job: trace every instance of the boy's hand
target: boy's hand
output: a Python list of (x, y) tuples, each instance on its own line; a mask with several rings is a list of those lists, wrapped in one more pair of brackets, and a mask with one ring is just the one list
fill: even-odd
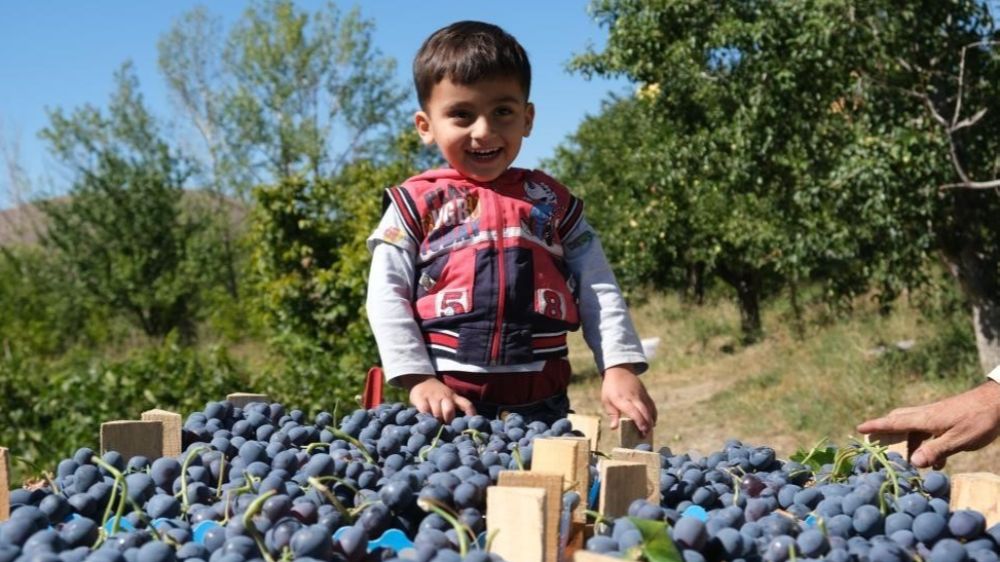
[(436, 418), (448, 423), (454, 419), (456, 410), (461, 410), (467, 415), (476, 415), (475, 408), (469, 400), (457, 394), (433, 375), (403, 375), (399, 381), (401, 386), (408, 389), (410, 402), (421, 412), (431, 414)]
[(605, 411), (611, 421), (611, 428), (616, 429), (619, 424), (619, 418), (623, 415), (632, 419), (643, 435), (648, 434), (655, 425), (657, 417), (656, 407), (642, 383), (629, 367), (625, 365), (618, 365), (605, 370), (601, 393), (601, 400)]

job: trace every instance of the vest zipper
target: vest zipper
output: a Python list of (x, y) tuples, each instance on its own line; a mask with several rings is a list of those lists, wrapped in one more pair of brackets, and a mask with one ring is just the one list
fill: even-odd
[(496, 245), (498, 255), (497, 260), (498, 274), (497, 278), (498, 284), (497, 317), (491, 352), (490, 365), (498, 365), (500, 356), (501, 336), (503, 325), (506, 289), (505, 282), (504, 232), (505, 228), (504, 219), (500, 207), (500, 198), (494, 191), (493, 198), (495, 214), (499, 223), (497, 240)]

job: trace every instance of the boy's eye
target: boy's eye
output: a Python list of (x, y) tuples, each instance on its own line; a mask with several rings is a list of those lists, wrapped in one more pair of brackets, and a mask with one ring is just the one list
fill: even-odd
[(454, 119), (465, 121), (470, 120), (472, 116), (471, 112), (459, 110), (450, 113), (450, 117)]
[(495, 114), (499, 116), (506, 116), (510, 115), (514, 112), (511, 108), (507, 107), (500, 107), (495, 110)]

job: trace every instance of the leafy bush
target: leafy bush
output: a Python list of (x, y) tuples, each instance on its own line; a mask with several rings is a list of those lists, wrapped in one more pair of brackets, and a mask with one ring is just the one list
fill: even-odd
[(268, 376), (268, 391), (278, 398), (308, 407), (327, 406), (335, 400), (352, 402), (362, 387), (366, 370), (379, 360), (364, 308), (370, 257), (365, 240), (376, 225), (381, 214), (382, 190), (412, 175), (414, 165), (408, 154), (417, 155), (411, 146), (401, 145), (399, 160), (384, 164), (366, 160), (353, 163), (335, 178), (312, 182), (299, 177), (255, 190), (257, 204), (252, 229), (254, 271), (257, 278), (257, 293), (273, 336), (271, 342), (283, 361), (276, 374)]
[(178, 345), (175, 337), (170, 336), (163, 345), (134, 351), (123, 359), (109, 360), (89, 350), (76, 349), (53, 361), (11, 352), (0, 355), (0, 411), (3, 419), (0, 425), (0, 444), (10, 448), (15, 459), (22, 459), (13, 468), (23, 474), (38, 473), (37, 467), (49, 467), (81, 446), (98, 447), (101, 422), (122, 419), (138, 419), (142, 411), (158, 408), (184, 413), (202, 409), (207, 401), (219, 399), (229, 393), (249, 388), (248, 376), (232, 361), (225, 348), (217, 347), (202, 351)]

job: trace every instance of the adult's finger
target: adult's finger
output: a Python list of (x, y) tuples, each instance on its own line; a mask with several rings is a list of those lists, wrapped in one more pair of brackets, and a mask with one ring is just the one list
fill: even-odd
[(464, 397), (456, 395), (454, 399), (455, 403), (466, 415), (471, 416), (476, 415), (476, 410), (474, 406), (471, 401)]
[(891, 411), (888, 415), (861, 423), (856, 428), (859, 433), (894, 432), (900, 433), (914, 431), (920, 431), (930, 433), (935, 433), (929, 423), (932, 417), (927, 407), (910, 408), (901, 408)]
[(910, 460), (913, 465), (919, 468), (924, 468), (932, 466), (935, 468), (943, 467), (948, 456), (960, 450), (959, 443), (957, 443), (951, 431), (941, 436), (936, 438), (925, 440), (913, 453)]

